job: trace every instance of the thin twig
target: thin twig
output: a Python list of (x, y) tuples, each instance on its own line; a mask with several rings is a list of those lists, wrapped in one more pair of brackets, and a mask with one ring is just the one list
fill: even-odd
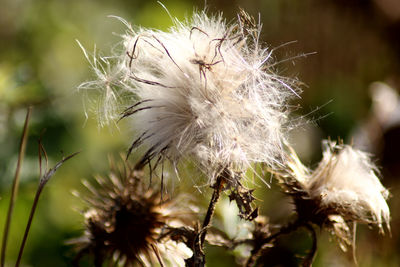
[(84, 247), (86, 248), (81, 249), (76, 255), (73, 259), (71, 264), (72, 264), (73, 267), (80, 267), (80, 263), (79, 263), (82, 257), (90, 251), (88, 247)]
[(223, 177), (226, 172), (225, 171), (219, 176), (218, 176), (210, 203), (205, 217), (202, 225), (203, 229), (201, 235), (201, 239), (200, 237), (202, 248), (204, 247), (204, 243), (207, 232), (207, 230), (210, 225), (215, 209), (217, 203), (219, 199), (221, 190), (222, 190), (225, 178)]
[(281, 235), (286, 234), (293, 232), (299, 228), (300, 227), (304, 226), (304, 222), (300, 220), (299, 220), (294, 221), (294, 222), (280, 228), (279, 231), (259, 241), (255, 241), (254, 247), (251, 252), (251, 256), (248, 259), (245, 266), (248, 267), (254, 266), (264, 245), (269, 243), (273, 241), (278, 237)]
[(12, 191), (5, 225), (3, 234), (1, 254), (1, 260), (0, 267), (4, 267), (5, 261), (5, 256), (7, 244), (8, 235), (9, 233), (12, 215), (18, 191), (19, 183), (20, 172), (23, 158), (24, 158), (27, 140), (28, 133), (28, 129), (29, 121), (32, 109), (32, 107), (28, 107), (26, 116), (22, 135), (19, 149), (19, 153), (16, 170), (12, 187)]
[(213, 187), (214, 189), (208, 208), (206, 215), (203, 222), (202, 228), (197, 233), (194, 239), (191, 244), (193, 251), (193, 256), (189, 259), (185, 260), (186, 266), (195, 267), (204, 267), (205, 263), (204, 244), (208, 229), (211, 223), (213, 215), (214, 214), (216, 205), (220, 197), (220, 194), (223, 188), (224, 182), (229, 174), (227, 170), (224, 170), (221, 175), (218, 176), (215, 183)]
[(23, 249), (24, 249), (27, 238), (31, 225), (33, 218), (41, 192), (42, 192), (43, 187), (39, 187), (36, 193), (34, 200), (29, 217), (27, 225), (25, 231), (23, 239), (15, 266), (17, 267), (21, 264), (20, 263), (22, 256)]
[(354, 220), (353, 225), (353, 230), (352, 247), (352, 255), (355, 266), (357, 267), (359, 266), (358, 264), (356, 250), (356, 236), (357, 228), (357, 224)]
[(303, 261), (302, 264), (303, 267), (311, 267), (313, 262), (314, 261), (317, 249), (317, 236), (314, 228), (309, 224), (305, 224), (304, 227), (306, 227), (309, 232), (311, 233), (312, 241), (312, 247)]
[(57, 170), (63, 163), (76, 155), (81, 152), (76, 152), (66, 157), (61, 160), (52, 168), (47, 171), (41, 179), (40, 179), (38, 188), (36, 192), (35, 196), (30, 213), (27, 225), (25, 231), (24, 235), (19, 251), (18, 257), (15, 266), (18, 267), (20, 264), (20, 260), (21, 262), (23, 252), (32, 222), (37, 206), (41, 193), (47, 183)]
[(161, 267), (165, 267), (162, 260), (159, 252), (157, 248), (154, 244), (151, 244), (151, 247), (157, 258), (158, 262), (159, 263)]

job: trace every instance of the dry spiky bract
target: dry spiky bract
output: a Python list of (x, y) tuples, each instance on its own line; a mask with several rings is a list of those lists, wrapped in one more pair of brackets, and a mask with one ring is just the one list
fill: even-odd
[(298, 213), (301, 219), (328, 226), (340, 240), (343, 249), (345, 244), (349, 245), (351, 240), (351, 232), (347, 222), (355, 222), (376, 225), (383, 233), (383, 224), (389, 229), (390, 213), (386, 200), (389, 194), (382, 184), (377, 176), (377, 168), (372, 162), (368, 154), (350, 146), (329, 141), (324, 141), (324, 148), (323, 157), (317, 168), (312, 172), (303, 166), (293, 151), (291, 160), (289, 162), (290, 175), (286, 177), (281, 177), (281, 182), (286, 191), (294, 197)]
[[(119, 71), (119, 76), (111, 75), (112, 81), (106, 80), (107, 84), (118, 84), (121, 91), (130, 92), (136, 98), (123, 113), (122, 117), (134, 115), (134, 124), (138, 134), (130, 150), (142, 145), (148, 149), (140, 164), (145, 164), (154, 158), (159, 161), (167, 158), (176, 164), (182, 156), (192, 157), (209, 177), (214, 178), (226, 168), (241, 169), (254, 162), (263, 162), (274, 166), (282, 164), (282, 142), (285, 138), (284, 130), (287, 125), (287, 100), (298, 93), (291, 86), (296, 87), (293, 80), (279, 76), (273, 72), (274, 61), (272, 55), (272, 50), (262, 46), (259, 37), (262, 25), (255, 23), (253, 19), (242, 11), (236, 23), (227, 24), (221, 16), (209, 17), (205, 12), (195, 13), (191, 19), (184, 22), (174, 21), (175, 25), (166, 32), (143, 28), (133, 28), (125, 22), (129, 28), (124, 37), (124, 51), (122, 56), (115, 56), (120, 60), (114, 69)], [(106, 95), (115, 96), (110, 93)]]
[(179, 227), (193, 221), (193, 213), (187, 201), (179, 203), (171, 199), (160, 202), (160, 192), (152, 189), (143, 183), (144, 178), (142, 172), (137, 170), (128, 171), (124, 173), (112, 172), (108, 178), (99, 177), (96, 179), (100, 186), (99, 189), (85, 181), (85, 186), (89, 189), (90, 195), (82, 197), (88, 203), (89, 209), (84, 213), (86, 229), (83, 236), (71, 242), (77, 246), (79, 251), (75, 261), (77, 266), (83, 256), (88, 255), (93, 256), (96, 267), (107, 262), (121, 264), (125, 266), (153, 266), (159, 264), (163, 266), (184, 266), (184, 259), (189, 258), (192, 254), (189, 248), (182, 243), (177, 243), (162, 232), (169, 227)]

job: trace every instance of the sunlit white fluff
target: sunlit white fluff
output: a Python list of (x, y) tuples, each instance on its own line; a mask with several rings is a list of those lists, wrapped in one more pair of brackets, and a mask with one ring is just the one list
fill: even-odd
[(322, 204), (326, 206), (335, 205), (340, 210), (365, 222), (376, 224), (381, 228), (383, 223), (388, 226), (390, 218), (390, 212), (386, 200), (389, 194), (387, 189), (384, 188), (377, 176), (378, 170), (371, 160), (369, 155), (348, 145), (338, 145), (333, 142), (325, 141), (324, 148), (323, 158), (318, 167), (313, 173), (308, 182), (308, 186), (312, 197), (320, 196)]
[(98, 115), (99, 126), (103, 126), (115, 120), (119, 116), (117, 116), (119, 108), (115, 105), (120, 101), (120, 94), (122, 93), (117, 90), (121, 84), (120, 77), (123, 66), (116, 64), (118, 62), (118, 58), (114, 57), (107, 57), (96, 55), (96, 47), (92, 56), (84, 49), (81, 43), (77, 41), (90, 65), (94, 74), (97, 79), (92, 81), (88, 81), (81, 84), (78, 88), (83, 91), (82, 89), (89, 91), (92, 90), (100, 91), (102, 95), (98, 102), (95, 106), (95, 110)]
[(375, 224), (382, 230), (383, 223), (389, 228), (390, 212), (386, 200), (389, 194), (387, 189), (384, 188), (377, 176), (378, 170), (370, 158), (369, 154), (356, 149), (349, 145), (339, 144), (335, 142), (325, 140), (323, 143), (324, 148), (323, 157), (317, 168), (312, 172), (303, 166), (293, 152), (292, 159), (289, 164), (292, 174), (301, 185), (302, 189), (305, 190), (309, 198), (314, 199), (319, 202), (320, 210), (327, 209), (331, 213), (336, 213), (343, 216), (345, 220), (351, 220), (366, 223)]
[(314, 172), (305, 167), (298, 158), (295, 152), (291, 150), (287, 166), (289, 171), (277, 176), (284, 190), (293, 197), (299, 219), (311, 222), (324, 227), (336, 236), (342, 249), (346, 250), (348, 245), (353, 245), (354, 239), (352, 227), (352, 223), (360, 223), (376, 225), (383, 234), (385, 224), (389, 231), (390, 211), (386, 201), (389, 195), (388, 190), (384, 188), (377, 176), (378, 171), (371, 159), (369, 154), (353, 148), (352, 146), (325, 140), (323, 144), (323, 158)]
[[(273, 63), (272, 50), (262, 46), (259, 40), (261, 25), (256, 25), (250, 17), (242, 11), (237, 23), (227, 24), (221, 16), (209, 17), (203, 12), (194, 14), (192, 19), (182, 22), (174, 19), (174, 25), (167, 32), (143, 28), (132, 28), (127, 22), (128, 30), (123, 37), (124, 50), (115, 68), (119, 74), (110, 84), (118, 83), (121, 90), (131, 92), (136, 99), (123, 114), (134, 118), (134, 127), (137, 133), (132, 149), (142, 145), (148, 149), (142, 160), (143, 164), (154, 158), (160, 160), (167, 158), (176, 164), (183, 155), (195, 158), (199, 166), (212, 177), (225, 168), (238, 168), (245, 167), (254, 162), (263, 162), (275, 166), (282, 163), (282, 142), (285, 138), (285, 128), (287, 124), (287, 99), (297, 93), (289, 86), (293, 82), (272, 72)], [(100, 83), (104, 76), (101, 72)]]

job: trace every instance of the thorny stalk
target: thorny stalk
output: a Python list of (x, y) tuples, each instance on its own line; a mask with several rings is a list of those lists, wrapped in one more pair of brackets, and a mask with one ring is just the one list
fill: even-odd
[(207, 230), (211, 222), (213, 214), (214, 214), (215, 208), (220, 196), (220, 194), (222, 190), (225, 178), (224, 175), (226, 175), (226, 171), (224, 171), (224, 173), (219, 176), (218, 177), (214, 186), (214, 189), (212, 197), (205, 217), (203, 223), (203, 229), (201, 235), (201, 243), (203, 248), (204, 246), (204, 242), (207, 232)]
[[(22, 242), (19, 251), (18, 257), (15, 266), (18, 267), (20, 264), (20, 260), (21, 262), (23, 252), (32, 222), (37, 206), (40, 196), (44, 188), (47, 183), (55, 173), (60, 166), (66, 161), (78, 154), (81, 152), (76, 152), (59, 161), (55, 166), (47, 171), (41, 178), (39, 182), (39, 184), (32, 206), (27, 224)], [(41, 149), (44, 151), (43, 147)]]
[(32, 106), (28, 107), (21, 139), (19, 150), (19, 154), (17, 164), (16, 170), (13, 182), (11, 195), (7, 214), (6, 221), (4, 228), (2, 243), (1, 256), (1, 260), (0, 267), (4, 267), (5, 261), (5, 256), (7, 244), (8, 235), (9, 233), (12, 215), (18, 191), (19, 183), (20, 172), (23, 158), (24, 158), (27, 140), (28, 133), (28, 129), (29, 121), (32, 109)]
[(214, 189), (208, 208), (206, 215), (204, 219), (202, 227), (198, 233), (195, 239), (193, 246), (193, 257), (186, 262), (187, 267), (188, 266), (201, 267), (205, 266), (204, 244), (207, 233), (207, 231), (210, 226), (214, 212), (215, 212), (216, 205), (220, 197), (220, 194), (223, 188), (225, 180), (228, 179), (228, 171), (226, 168), (217, 178), (215, 184), (212, 186)]

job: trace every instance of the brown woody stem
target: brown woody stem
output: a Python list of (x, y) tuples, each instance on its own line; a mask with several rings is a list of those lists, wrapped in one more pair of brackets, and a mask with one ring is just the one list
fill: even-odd
[(216, 205), (220, 197), (220, 194), (224, 186), (224, 182), (227, 178), (229, 174), (228, 175), (228, 170), (224, 170), (221, 175), (218, 176), (216, 181), (213, 186), (214, 190), (210, 201), (206, 215), (204, 219), (202, 227), (199, 233), (195, 239), (193, 246), (194, 254), (192, 258), (186, 261), (186, 266), (201, 267), (205, 267), (205, 255), (203, 251), (204, 247), (205, 239), (206, 239), (207, 231), (211, 223), (213, 215), (215, 211)]
[(223, 175), (221, 175), (217, 178), (216, 185), (215, 183), (213, 194), (205, 217), (203, 223), (202, 228), (201, 239), (202, 248), (204, 247), (204, 243), (207, 232), (207, 230), (210, 225), (212, 218), (213, 215), (215, 211), (215, 208), (220, 196), (220, 192), (222, 191), (223, 185), (223, 179), (224, 181)]

